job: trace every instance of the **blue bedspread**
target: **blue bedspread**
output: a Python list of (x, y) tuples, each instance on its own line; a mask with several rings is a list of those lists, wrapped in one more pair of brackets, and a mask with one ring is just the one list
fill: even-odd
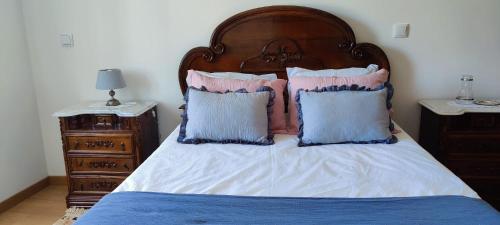
[(164, 224), (366, 224), (375, 225), (382, 224), (386, 225), (391, 224), (419, 225), (430, 224), (442, 225), (446, 224), (461, 225), (495, 225), (500, 224), (500, 214), (494, 209), (482, 200), (459, 196), (408, 197), (404, 198), (294, 198), (268, 197), (250, 197), (230, 196), (173, 194), (142, 192), (121, 192), (107, 195), (75, 223), (79, 225), (102, 225), (106, 224), (135, 225)]

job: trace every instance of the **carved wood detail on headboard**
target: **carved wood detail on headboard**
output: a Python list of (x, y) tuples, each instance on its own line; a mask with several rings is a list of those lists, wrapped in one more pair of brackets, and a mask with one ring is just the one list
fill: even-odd
[(327, 12), (311, 8), (295, 6), (270, 6), (250, 10), (237, 14), (225, 20), (214, 30), (209, 47), (199, 47), (191, 49), (182, 59), (179, 69), (179, 83), (183, 94), (187, 88), (186, 80), (187, 70), (192, 69), (213, 72), (233, 71), (258, 74), (271, 73), (277, 73), (279, 78), (286, 79), (286, 67), (292, 67), (297, 66), (310, 69), (341, 68), (348, 67), (365, 67), (370, 64), (377, 64), (381, 68), (391, 69), (384, 51), (374, 44), (366, 43), (356, 44), (354, 33), (349, 25), (339, 18)]

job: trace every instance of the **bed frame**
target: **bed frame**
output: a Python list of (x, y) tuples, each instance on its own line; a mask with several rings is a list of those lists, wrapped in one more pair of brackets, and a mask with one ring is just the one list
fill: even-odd
[(187, 88), (186, 80), (187, 70), (192, 69), (213, 72), (221, 72), (228, 71), (258, 74), (271, 73), (277, 73), (279, 78), (286, 79), (286, 67), (292, 67), (297, 66), (310, 69), (341, 68), (348, 67), (365, 67), (370, 64), (377, 64), (381, 68), (390, 69), (388, 58), (381, 48), (371, 43), (356, 43), (354, 32), (348, 24), (341, 19), (327, 12), (311, 8), (295, 6), (270, 6), (249, 10), (232, 16), (217, 26), (212, 35), (209, 47), (197, 47), (192, 49), (183, 57), (179, 69), (179, 83), (183, 94)]

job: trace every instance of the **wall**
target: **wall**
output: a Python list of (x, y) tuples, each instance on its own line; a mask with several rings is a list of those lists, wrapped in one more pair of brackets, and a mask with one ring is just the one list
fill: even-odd
[(20, 1), (14, 0), (0, 0), (0, 122), (1, 126), (0, 133), (0, 202), (47, 176), (38, 112), (36, 103), (27, 47), (26, 43), (22, 10)]
[[(177, 107), (182, 103), (177, 77), (177, 69), (182, 56), (194, 46), (207, 46), (211, 33), (216, 25), (235, 13), (260, 6), (282, 4), (303, 5), (318, 8), (332, 13), (345, 20), (352, 26), (359, 42), (372, 42), (382, 47), (388, 55), (392, 68), (392, 80), (396, 89), (394, 104), (396, 112), (395, 120), (414, 137), (418, 135), (419, 115), (418, 98), (450, 98), (456, 96), (460, 74), (469, 73), (476, 75), (475, 91), (478, 96), (498, 96), (498, 85), (500, 81), (498, 70), (498, 60), (500, 56), (500, 29), (498, 28), (500, 1), (496, 0), (471, 1), (467, 0), (429, 0), (411, 1), (389, 0), (368, 1), (354, 0), (253, 0), (244, 1), (224, 0), (201, 1), (189, 0), (180, 1), (172, 0), (73, 0), (23, 0), (28, 38), (38, 100), (49, 175), (64, 175), (64, 168), (57, 120), (51, 116), (54, 111), (83, 100), (107, 100), (107, 91), (98, 91), (94, 88), (97, 69), (115, 67), (123, 69), (128, 87), (117, 92), (118, 99), (152, 99), (160, 102), (160, 133), (164, 139), (179, 122)], [(407, 22), (411, 24), (409, 39), (391, 39), (391, 26), (397, 22)], [(74, 33), (75, 48), (60, 48), (57, 34), (65, 32)]]

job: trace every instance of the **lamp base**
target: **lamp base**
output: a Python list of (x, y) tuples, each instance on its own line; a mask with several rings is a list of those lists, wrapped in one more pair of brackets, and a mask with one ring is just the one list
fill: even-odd
[(110, 90), (109, 93), (109, 94), (111, 97), (111, 99), (107, 101), (106, 106), (117, 106), (122, 104), (118, 101), (118, 100), (114, 98), (115, 93), (114, 90)]
[(121, 105), (120, 101), (119, 101), (116, 99), (113, 98), (111, 99), (106, 102), (106, 106), (116, 106)]

